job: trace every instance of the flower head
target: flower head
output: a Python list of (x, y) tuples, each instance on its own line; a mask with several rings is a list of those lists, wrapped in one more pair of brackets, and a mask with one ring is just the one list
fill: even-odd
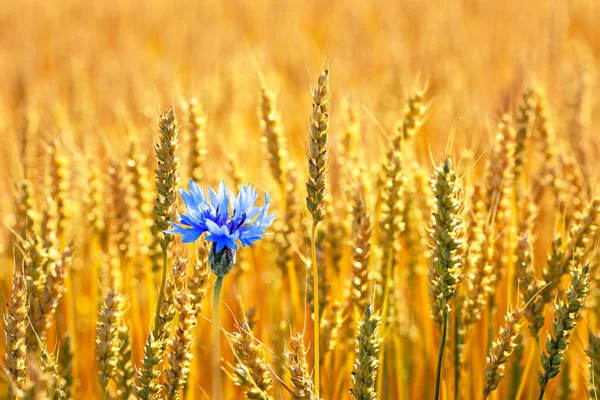
[(228, 191), (223, 180), (220, 184), (217, 192), (208, 187), (209, 200), (204, 194), (200, 187), (190, 178), (189, 193), (182, 189), (181, 194), (186, 207), (186, 213), (181, 216), (179, 224), (171, 223), (173, 227), (166, 233), (175, 234), (181, 234), (183, 243), (190, 243), (195, 241), (205, 232), (210, 233), (205, 239), (214, 242), (214, 251), (218, 253), (226, 247), (234, 251), (238, 249), (237, 240), (244, 246), (251, 246), (256, 241), (260, 240), (265, 231), (272, 223), (275, 217), (268, 214), (270, 203), (269, 196), (265, 192), (265, 202), (263, 206), (255, 206), (257, 198), (256, 189), (249, 184), (241, 187), (237, 197), (233, 192)]

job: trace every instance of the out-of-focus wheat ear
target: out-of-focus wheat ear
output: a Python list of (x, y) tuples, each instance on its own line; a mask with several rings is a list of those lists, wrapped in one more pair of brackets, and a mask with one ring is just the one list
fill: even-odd
[(380, 236), (379, 241), (381, 245), (385, 250), (386, 254), (395, 250), (398, 235), (404, 230), (404, 223), (403, 219), (404, 205), (403, 196), (407, 179), (406, 175), (402, 172), (403, 164), (403, 158), (399, 147), (391, 154), (384, 167), (385, 171), (384, 186), (382, 189), (382, 198), (380, 224)]
[(58, 238), (62, 240), (64, 238), (64, 234), (69, 222), (70, 214), (69, 194), (70, 182), (69, 160), (63, 153), (56, 140), (53, 140), (48, 149), (50, 157), (50, 196), (56, 203), (58, 215), (57, 234)]
[[(386, 159), (385, 163), (389, 163), (395, 152), (402, 151), (404, 153), (407, 147), (405, 143), (412, 140), (423, 123), (424, 117), (428, 107), (423, 101), (427, 89), (417, 89), (407, 98), (402, 117), (397, 123), (392, 134), (390, 145), (386, 153)], [(383, 182), (385, 185), (385, 177)]]
[(306, 354), (307, 354), (302, 334), (298, 333), (291, 336), (290, 341), (285, 351), (285, 356), (287, 360), (286, 366), (290, 373), (290, 377), (293, 388), (292, 396), (294, 400), (318, 400), (314, 392), (314, 387), (306, 358)]
[(573, 110), (572, 117), (568, 124), (568, 128), (570, 139), (577, 159), (580, 164), (586, 181), (589, 181), (592, 172), (590, 165), (593, 155), (589, 148), (586, 144), (590, 138), (587, 133), (590, 129), (595, 101), (596, 82), (598, 74), (594, 53), (587, 43), (578, 43), (575, 48), (577, 69), (575, 81), (574, 97), (571, 101)]
[(466, 260), (467, 265), (464, 282), (465, 291), (457, 298), (456, 303), (460, 308), (459, 312), (460, 317), (456, 319), (455, 349), (459, 370), (464, 362), (464, 353), (466, 341), (474, 324), (481, 320), (490, 296), (493, 273), (492, 261), (494, 249), (494, 233), (490, 225), (483, 227), (478, 224), (471, 228), (473, 238), (469, 245), (469, 254)]
[(525, 194), (521, 193), (517, 193), (518, 205), (518, 215), (517, 228), (519, 235), (524, 236), (533, 237), (535, 224), (538, 214), (538, 208), (531, 194), (526, 192)]
[[(498, 130), (490, 159), (486, 165), (486, 195), (484, 199), (487, 213), (492, 215), (490, 223), (497, 232), (505, 233), (497, 236), (494, 242), (494, 254), (492, 264), (495, 271), (491, 284), (494, 288), (505, 276), (510, 264), (510, 236), (509, 231), (512, 219), (511, 211), (512, 207), (512, 190), (514, 154), (514, 140), (515, 134), (512, 121), (508, 115), (504, 115), (498, 126)], [(491, 306), (496, 307), (492, 302)], [(496, 296), (492, 292), (492, 297)]]
[(154, 210), (156, 215), (155, 222), (160, 235), (162, 235), (160, 242), (164, 251), (173, 239), (173, 236), (164, 232), (171, 228), (170, 222), (177, 222), (177, 198), (180, 178), (178, 172), (180, 162), (176, 154), (179, 146), (179, 141), (178, 132), (179, 128), (173, 108), (170, 108), (159, 120), (159, 142), (156, 144), (155, 151), (158, 164), (158, 168), (155, 170), (157, 194)]
[(194, 340), (193, 331), (196, 325), (196, 312), (193, 301), (193, 296), (185, 292), (179, 294), (176, 300), (178, 302), (180, 311), (179, 316), (179, 324), (174, 334), (173, 338), (168, 341), (166, 357), (167, 365), (164, 371), (165, 380), (164, 389), (166, 399), (173, 400), (178, 400), (182, 398), (184, 388), (189, 374), (191, 361), (193, 357), (192, 352), (193, 338)]
[(187, 283), (188, 291), (192, 297), (192, 302), (197, 315), (202, 311), (202, 301), (206, 296), (210, 274), (210, 268), (208, 262), (209, 247), (208, 242), (201, 241), (197, 247), (196, 261), (193, 264), (193, 270), (191, 274), (188, 274), (188, 279)]
[(244, 183), (244, 178), (242, 168), (240, 164), (239, 158), (234, 154), (229, 154), (227, 158), (227, 162), (225, 165), (225, 169), (227, 174), (231, 179), (233, 183), (233, 187), (240, 188)]
[(539, 373), (538, 378), (540, 385), (540, 394), (539, 399), (543, 398), (545, 390), (549, 380), (557, 376), (560, 371), (561, 364), (564, 360), (564, 354), (567, 349), (572, 332), (577, 324), (577, 319), (580, 311), (583, 307), (589, 291), (589, 283), (587, 279), (589, 274), (590, 269), (589, 265), (581, 265), (571, 271), (572, 280), (563, 299), (558, 300), (555, 306), (555, 312), (552, 327), (552, 335), (548, 335), (545, 348), (540, 357), (543, 371)]
[(105, 391), (107, 389), (109, 382), (114, 376), (118, 359), (119, 348), (118, 331), (123, 313), (123, 306), (121, 297), (115, 288), (110, 288), (100, 312), (96, 330), (96, 354), (98, 366), (100, 382)]
[[(38, 278), (43, 280), (43, 287), (35, 285), (30, 302), (30, 319), (31, 325), (35, 334), (30, 335), (30, 340), (37, 342), (39, 340), (45, 344), (48, 330), (53, 322), (54, 315), (66, 291), (66, 282), (67, 274), (70, 268), (71, 262), (72, 248), (67, 248), (58, 260), (47, 258), (43, 264), (45, 271), (39, 274)], [(39, 292), (34, 291), (39, 289)]]
[(50, 398), (50, 391), (54, 384), (53, 375), (47, 372), (42, 372), (40, 371), (35, 379), (31, 381), (27, 382), (24, 388), (20, 390), (15, 388), (12, 389), (16, 392), (15, 397), (20, 400), (31, 400), (46, 399)]
[(333, 350), (336, 346), (338, 342), (343, 321), (343, 314), (344, 310), (340, 301), (335, 301), (327, 311), (324, 316), (320, 321), (322, 334), (321, 341), (321, 354), (325, 354)]
[(39, 132), (41, 116), (39, 112), (33, 104), (23, 104), (24, 108), (22, 112), (23, 118), (23, 123), (19, 133), (20, 137), (19, 159), (22, 164), (22, 174), (27, 179), (31, 179), (34, 184), (33, 180), (36, 176), (37, 161), (35, 157), (36, 148), (39, 144), (37, 134)]
[(366, 206), (362, 186), (354, 191), (352, 212), (353, 216), (352, 235), (352, 264), (351, 299), (361, 311), (367, 307), (370, 283), (369, 279), (371, 252), (371, 244), (373, 229), (369, 213)]
[(544, 281), (536, 277), (533, 265), (533, 247), (528, 236), (521, 236), (518, 240), (516, 256), (516, 273), (519, 284), (519, 288), (523, 302), (525, 304), (524, 312), (525, 316), (529, 323), (528, 329), (534, 339), (539, 340), (539, 331), (542, 327), (544, 323), (544, 317), (543, 312), (545, 304), (544, 300), (541, 296), (533, 299), (545, 285)]
[(342, 113), (341, 111), (344, 126), (343, 133), (340, 143), (341, 155), (343, 159), (348, 161), (351, 165), (355, 165), (358, 155), (358, 148), (360, 137), (361, 125), (360, 110), (358, 104), (358, 102), (353, 99), (344, 98), (342, 102)]
[(66, 382), (64, 378), (60, 375), (57, 361), (55, 356), (47, 351), (42, 345), (40, 357), (40, 374), (45, 374), (46, 373), (50, 375), (48, 383), (48, 388), (47, 390), (48, 398), (53, 399), (67, 399), (65, 390)]
[(559, 285), (561, 277), (569, 271), (569, 268), (574, 268), (586, 255), (591, 249), (591, 244), (597, 234), (600, 221), (600, 197), (596, 197), (589, 202), (582, 213), (577, 213), (568, 234), (566, 245), (565, 246), (563, 235), (560, 233), (555, 234), (550, 254), (547, 261), (547, 266), (543, 271), (543, 276), (544, 280), (548, 285), (542, 294), (546, 303), (552, 301), (554, 295), (553, 291)]
[(91, 227), (95, 235), (100, 238), (104, 236), (105, 228), (104, 208), (105, 209), (104, 183), (102, 178), (102, 174), (96, 162), (89, 160), (89, 183), (87, 187), (86, 202), (85, 200), (88, 212), (86, 216), (86, 222), (91, 225)]
[(381, 322), (381, 318), (378, 313), (375, 313), (373, 307), (369, 304), (365, 310), (364, 319), (358, 325), (358, 332), (356, 340), (356, 352), (352, 375), (353, 388), (349, 389), (351, 394), (355, 400), (374, 400), (378, 397), (375, 388), (375, 383), (379, 364), (378, 355), (380, 343), (379, 326)]
[(151, 264), (151, 269), (154, 274), (160, 271), (163, 266), (163, 260), (164, 254), (161, 245), (162, 239), (162, 235), (154, 221), (153, 220), (150, 226), (151, 237), (151, 241), (148, 247), (148, 254)]
[(325, 223), (323, 230), (327, 232), (325, 236), (323, 251), (328, 255), (329, 264), (337, 277), (340, 274), (341, 262), (345, 248), (346, 240), (348, 233), (346, 229), (346, 217), (340, 203), (336, 203), (332, 200), (332, 196), (327, 198), (326, 203), (327, 215), (331, 216)]
[(132, 360), (132, 352), (130, 335), (128, 326), (123, 321), (118, 329), (118, 340), (119, 346), (116, 365), (116, 370), (114, 376), (114, 380), (116, 387), (116, 394), (120, 400), (129, 400), (133, 394), (134, 388), (134, 366)]
[(109, 179), (109, 186), (112, 197), (109, 220), (110, 233), (109, 231), (112, 252), (113, 256), (121, 263), (126, 263), (131, 256), (132, 249), (131, 226), (133, 219), (131, 215), (129, 193), (126, 186), (121, 165), (117, 162), (112, 160), (108, 171)]
[(533, 86), (528, 86), (523, 92), (517, 120), (517, 129), (515, 139), (515, 150), (513, 155), (514, 159), (514, 177), (516, 183), (523, 169), (523, 167), (526, 161), (526, 142), (531, 130), (531, 123), (534, 117), (536, 102)]
[(329, 130), (329, 115), (331, 107), (329, 98), (330, 94), (329, 83), (329, 70), (324, 70), (319, 77), (317, 86), (312, 89), (313, 109), (309, 124), (310, 142), (308, 160), (308, 180), (306, 185), (308, 194), (306, 199), (307, 203), (307, 208), (313, 219), (313, 223), (317, 223), (323, 220), (325, 213), (325, 203), (327, 188), (328, 156), (327, 153)]
[[(38, 221), (38, 216), (35, 207), (35, 203), (31, 183), (25, 179), (21, 179), (16, 185), (14, 197), (15, 199), (15, 225), (14, 230), (19, 243), (25, 240), (36, 230), (35, 225)], [(23, 258), (21, 252), (17, 251), (15, 254), (15, 265), (20, 268), (22, 265)]]
[(60, 350), (58, 356), (59, 369), (60, 375), (64, 380), (64, 389), (67, 399), (73, 398), (74, 393), (73, 370), (73, 358), (74, 358), (72, 341), (70, 336), (67, 332), (63, 337), (60, 344)]
[(558, 195), (558, 202), (560, 207), (564, 209), (565, 226), (569, 226), (577, 213), (582, 212), (585, 206), (588, 202), (588, 197), (589, 185), (585, 179), (583, 172), (583, 168), (574, 157), (568, 154), (562, 154), (558, 157), (559, 169), (561, 176), (560, 182), (561, 186)]
[(146, 166), (146, 156), (140, 151), (138, 143), (134, 138), (129, 141), (129, 148), (127, 151), (127, 166), (126, 170), (127, 176), (127, 183), (129, 186), (131, 208), (138, 211), (141, 217), (145, 219), (151, 219), (152, 215), (152, 200), (148, 169)]
[(5, 335), (5, 361), (6, 375), (12, 385), (19, 389), (23, 389), (27, 375), (27, 367), (26, 363), (27, 351), (26, 339), (28, 323), (27, 316), (28, 312), (26, 279), (24, 274), (20, 272), (16, 272), (13, 277), (12, 284), (12, 291), (4, 317)]
[(376, 285), (376, 299), (383, 304), (383, 324), (387, 325), (388, 304), (390, 300), (390, 294), (395, 267), (395, 254), (400, 250), (400, 242), (398, 239), (405, 227), (403, 219), (404, 209), (404, 192), (407, 179), (403, 171), (403, 157), (400, 149), (395, 149), (385, 165), (385, 175), (384, 186), (382, 189), (381, 210), (379, 219), (380, 227), (378, 241), (381, 248), (384, 254), (379, 267), (379, 274), (376, 274)]
[(56, 201), (48, 194), (43, 197), (40, 210), (41, 212), (40, 231), (36, 233), (38, 234), (43, 238), (44, 244), (50, 251), (57, 251), (60, 244), (59, 241), (59, 215)]
[(522, 325), (518, 323), (524, 311), (520, 308), (508, 314), (505, 318), (505, 325), (500, 328), (498, 339), (492, 345), (486, 364), (484, 375), (485, 383), (483, 393), (484, 398), (488, 398), (491, 392), (496, 390), (501, 380), (504, 376), (505, 365), (516, 346), (516, 339), (519, 334)]
[(161, 398), (162, 390), (162, 386), (160, 380), (163, 358), (166, 346), (165, 338), (155, 338), (152, 331), (148, 336), (147, 341), (144, 348), (142, 364), (137, 374), (138, 380), (136, 387), (138, 397), (143, 400), (157, 400)]
[(575, 391), (576, 387), (575, 382), (573, 382), (571, 375), (571, 363), (568, 358), (565, 358), (562, 364), (562, 374), (560, 374), (559, 388), (558, 393), (558, 400), (567, 400), (571, 399)]
[(518, 335), (515, 342), (515, 347), (513, 352), (513, 356), (510, 360), (509, 369), (508, 398), (513, 399), (517, 399), (518, 394), (521, 382), (524, 378), (525, 370), (522, 360), (523, 362), (525, 355), (525, 346), (524, 335)]
[(289, 264), (294, 256), (294, 244), (297, 234), (298, 218), (300, 211), (296, 196), (297, 184), (297, 175), (294, 163), (288, 163), (286, 182), (284, 190), (284, 197), (285, 209), (283, 217), (279, 223), (280, 224), (276, 234), (275, 239), (277, 246), (277, 251), (276, 266), (285, 274), (287, 274)]
[(589, 360), (588, 367), (589, 365), (589, 371), (588, 388), (590, 399), (597, 399), (600, 395), (600, 336), (595, 334), (591, 330), (589, 333), (589, 342), (588, 347), (585, 351)]
[[(227, 175), (230, 177), (233, 183), (233, 187), (240, 188), (244, 183), (244, 175), (239, 161), (239, 157), (233, 154), (229, 154), (227, 158), (227, 162), (225, 167)], [(250, 264), (245, 255), (247, 254), (244, 252), (236, 252), (236, 267), (233, 271), (235, 277), (238, 277), (250, 269)]]
[(174, 262), (167, 278), (165, 286), (164, 295), (161, 302), (157, 325), (158, 329), (156, 331), (160, 337), (168, 338), (170, 326), (178, 310), (179, 305), (175, 300), (184, 289), (187, 277), (187, 271), (188, 259), (181, 257), (177, 257)]
[(563, 274), (567, 272), (569, 268), (575, 267), (578, 261), (588, 254), (591, 249), (592, 244), (596, 238), (599, 229), (600, 221), (600, 197), (596, 196), (586, 206), (581, 213), (576, 214), (569, 233), (569, 238), (567, 250), (563, 256), (562, 262), (563, 264)]
[(272, 398), (268, 393), (272, 386), (272, 380), (270, 376), (270, 372), (267, 366), (262, 345), (256, 343), (253, 335), (246, 321), (242, 321), (237, 332), (230, 337), (230, 341), (236, 360), (233, 370), (232, 378), (235, 384), (241, 387), (247, 399), (258, 399), (267, 400)]
[(469, 269), (465, 279), (466, 295), (462, 297), (461, 314), (465, 325), (469, 327), (478, 322), (481, 318), (488, 300), (489, 295), (492, 289), (491, 284), (494, 275), (492, 264), (494, 249), (495, 235), (490, 226), (482, 227), (477, 226), (470, 228), (478, 231), (476, 235), (476, 239), (470, 243), (470, 247), (476, 247), (478, 254), (470, 254), (468, 259)]
[(549, 108), (544, 90), (537, 85), (534, 89), (535, 105), (534, 112), (535, 116), (534, 131), (534, 137), (538, 148), (543, 157), (542, 165), (537, 171), (537, 175), (535, 181), (536, 186), (534, 190), (540, 198), (545, 189), (551, 190), (557, 199), (562, 185), (557, 156), (559, 150)]
[[(408, 272), (407, 277), (408, 283), (407, 287), (412, 291), (416, 289), (417, 285), (417, 273), (419, 269), (428, 263), (429, 251), (427, 240), (427, 224), (424, 209), (431, 209), (427, 205), (430, 195), (429, 179), (423, 169), (415, 161), (411, 167), (410, 179), (414, 182), (410, 185), (407, 185), (405, 193), (405, 205), (403, 219), (405, 225), (402, 234), (405, 241), (405, 245), (407, 253), (407, 266)], [(408, 298), (412, 302), (413, 295)]]
[(416, 134), (424, 122), (424, 118), (429, 106), (423, 102), (427, 91), (427, 86), (414, 90), (412, 94), (407, 98), (404, 111), (403, 112), (403, 120), (401, 126), (403, 138), (405, 141), (410, 140), (415, 137)]
[[(125, 280), (134, 285), (140, 282), (145, 282), (147, 286), (151, 284), (152, 279), (148, 275), (149, 270), (142, 260), (150, 254), (152, 260), (158, 261), (156, 251), (160, 252), (157, 239), (151, 236), (156, 247), (151, 251), (148, 235), (152, 232), (153, 220), (153, 214), (152, 183), (147, 166), (147, 156), (140, 151), (137, 138), (131, 134), (124, 173), (125, 177), (124, 198), (120, 201), (123, 211), (127, 211), (126, 217), (122, 221), (127, 223), (131, 232), (124, 235), (129, 243), (127, 250), (122, 254), (128, 264), (125, 268)], [(135, 259), (130, 256), (136, 254)]]
[(206, 136), (207, 122), (207, 118), (202, 108), (202, 106), (196, 98), (192, 98), (187, 105), (188, 122), (189, 158), (188, 165), (191, 178), (196, 182), (200, 184), (204, 179), (203, 170), (207, 154), (207, 141)]
[(280, 187), (283, 194), (286, 183), (287, 153), (285, 139), (283, 132), (280, 115), (277, 109), (277, 100), (275, 94), (264, 85), (261, 90), (260, 99), (260, 104), (258, 112), (259, 121), (263, 136), (261, 138), (273, 177)]
[(46, 285), (47, 275), (46, 270), (49, 262), (48, 251), (39, 235), (35, 234), (24, 243), (24, 262), (27, 273), (26, 280), (27, 291), (29, 299), (29, 303), (28, 316), (31, 328), (27, 332), (27, 346), (29, 352), (35, 352), (39, 346), (38, 340), (44, 341), (43, 332), (37, 332), (43, 322), (43, 318), (41, 304), (41, 296)]

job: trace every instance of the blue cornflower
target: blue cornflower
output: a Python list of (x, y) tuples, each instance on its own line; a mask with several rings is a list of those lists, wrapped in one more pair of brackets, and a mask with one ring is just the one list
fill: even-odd
[(208, 186), (210, 202), (196, 183), (190, 178), (189, 193), (182, 189), (181, 194), (186, 206), (186, 213), (180, 217), (179, 225), (172, 223), (173, 228), (166, 233), (175, 234), (181, 234), (183, 243), (191, 243), (195, 241), (205, 232), (210, 233), (205, 239), (214, 243), (212, 251), (218, 253), (227, 248), (234, 252), (238, 249), (237, 240), (244, 246), (251, 246), (256, 241), (260, 240), (265, 231), (272, 223), (275, 217), (268, 214), (270, 203), (269, 196), (265, 192), (265, 202), (263, 206), (254, 207), (257, 197), (256, 189), (249, 184), (241, 187), (237, 198), (233, 192), (227, 190), (224, 181), (220, 183), (217, 194)]

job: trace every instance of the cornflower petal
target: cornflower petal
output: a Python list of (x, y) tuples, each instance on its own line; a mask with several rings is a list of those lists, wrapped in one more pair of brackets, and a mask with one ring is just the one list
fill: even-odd
[[(188, 191), (182, 190), (182, 197), (186, 206), (186, 213), (180, 217), (179, 225), (171, 224), (173, 228), (166, 232), (172, 234), (182, 234), (182, 242), (189, 243), (195, 241), (205, 232), (210, 233), (205, 239), (215, 243), (215, 249), (217, 253), (227, 247), (235, 251), (238, 247), (237, 240), (244, 246), (251, 246), (255, 242), (262, 239), (266, 229), (271, 225), (275, 217), (268, 214), (270, 203), (270, 197), (265, 193), (265, 204), (259, 207), (255, 206), (257, 198), (256, 188), (248, 184), (241, 187), (237, 196), (226, 188), (224, 181), (220, 181), (217, 193), (209, 186), (208, 191), (210, 202), (201, 189), (194, 181), (190, 179)], [(228, 213), (231, 208), (232, 214)]]
[[(194, 179), (190, 179), (189, 186), (189, 192), (191, 197), (195, 202), (194, 201), (195, 208), (199, 209), (201, 205), (208, 203), (203, 192), (197, 183), (192, 180)], [(184, 201), (185, 203), (185, 198)], [(187, 206), (187, 201), (186, 204)]]

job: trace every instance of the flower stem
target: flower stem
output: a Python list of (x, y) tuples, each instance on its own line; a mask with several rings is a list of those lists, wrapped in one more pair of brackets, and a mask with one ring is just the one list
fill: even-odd
[(222, 286), (224, 278), (223, 276), (216, 276), (213, 289), (213, 297), (212, 322), (211, 320), (213, 340), (212, 357), (213, 366), (212, 377), (212, 399), (217, 400), (221, 400), (221, 391), (222, 387), (221, 380), (220, 330), (219, 321), (219, 309)]
[(166, 284), (167, 272), (168, 258), (168, 254), (167, 245), (162, 245), (163, 253), (163, 265), (161, 285), (155, 314), (154, 337), (158, 339), (158, 335), (161, 305), (164, 298), (164, 292)]
[(313, 312), (314, 318), (314, 341), (313, 345), (315, 380), (314, 384), (315, 386), (315, 394), (318, 399), (319, 394), (320, 385), (320, 340), (319, 342), (320, 334), (319, 301), (318, 274), (318, 268), (316, 260), (316, 230), (318, 222), (314, 221), (312, 225), (311, 236), (311, 249), (313, 277), (313, 302), (314, 308)]
[(443, 355), (445, 347), (446, 336), (447, 330), (447, 323), (448, 317), (447, 313), (444, 313), (443, 323), (442, 338), (439, 353), (437, 366), (436, 379), (435, 396), (435, 400), (439, 400), (439, 393), (441, 373), (441, 369), (443, 361)]

